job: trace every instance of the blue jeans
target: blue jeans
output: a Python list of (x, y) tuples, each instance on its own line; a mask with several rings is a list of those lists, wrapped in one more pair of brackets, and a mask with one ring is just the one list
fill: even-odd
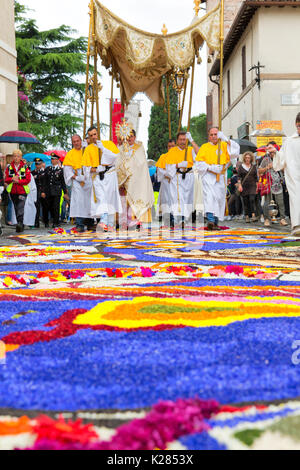
[(208, 213), (210, 212), (206, 213), (206, 217), (208, 221), (208, 222), (215, 223), (213, 224), (218, 225), (219, 220), (216, 216), (215, 217), (213, 213)]

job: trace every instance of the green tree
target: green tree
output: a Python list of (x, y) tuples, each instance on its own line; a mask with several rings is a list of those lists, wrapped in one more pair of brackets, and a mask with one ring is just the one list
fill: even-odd
[[(167, 152), (167, 144), (169, 140), (168, 111), (165, 106), (152, 105), (150, 121), (148, 130), (149, 134), (148, 149), (148, 158), (157, 161), (161, 155)], [(176, 138), (179, 120), (178, 103), (177, 94), (171, 84), (170, 89), (170, 106), (171, 112), (172, 134), (172, 138)], [(166, 83), (164, 80), (165, 95), (166, 97)]]
[(71, 134), (79, 131), (82, 123), (82, 112), (85, 93), (85, 84), (80, 80), (86, 69), (86, 59), (87, 39), (82, 37), (78, 38), (73, 37), (75, 31), (65, 25), (46, 31), (39, 31), (35, 21), (24, 16), (28, 9), (17, 1), (15, 1), (16, 40), (19, 81), (19, 129), (34, 133), (42, 143), (42, 147), (34, 146), (26, 146), (26, 151), (42, 151), (50, 147), (57, 147), (68, 148)]
[[(195, 116), (191, 118), (190, 132), (191, 132), (193, 138), (197, 144), (198, 146), (202, 146), (203, 144), (207, 142), (207, 118), (206, 114), (200, 114), (199, 116)], [(187, 129), (185, 126), (184, 130), (186, 131)]]

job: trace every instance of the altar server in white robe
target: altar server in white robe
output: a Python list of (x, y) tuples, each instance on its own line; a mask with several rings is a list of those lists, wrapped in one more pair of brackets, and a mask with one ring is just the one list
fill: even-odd
[(65, 182), (68, 187), (71, 187), (70, 217), (76, 219), (76, 227), (79, 232), (84, 232), (86, 225), (88, 230), (93, 228), (94, 220), (89, 217), (91, 209), (91, 193), (92, 189), (91, 180), (85, 177), (83, 169), (83, 153), (84, 153), (81, 136), (75, 135), (72, 138), (72, 149), (66, 156), (63, 165)]
[(88, 130), (89, 141), (91, 142), (85, 150), (83, 159), (84, 173), (87, 180), (91, 182), (92, 189), (91, 192), (91, 203), (90, 216), (101, 219), (97, 229), (104, 231), (113, 231), (115, 224), (115, 220), (116, 214), (122, 213), (122, 206), (119, 191), (118, 180), (115, 166), (117, 157), (120, 152), (114, 143), (110, 141), (99, 141), (98, 136), (97, 129), (93, 127)]
[[(208, 230), (219, 230), (219, 220), (223, 221), (225, 216), (226, 197), (227, 185), (227, 170), (231, 163), (231, 159), (238, 158), (240, 151), (240, 146), (235, 142), (229, 139), (215, 127), (209, 130), (209, 142), (203, 145), (200, 149), (197, 155), (195, 164), (202, 180), (203, 190), (204, 208), (208, 223)], [(219, 139), (220, 141), (220, 161), (218, 158)]]
[(300, 113), (297, 114), (296, 121), (296, 128), (297, 130), (295, 134), (285, 140), (281, 150), (277, 153), (273, 160), (273, 167), (275, 171), (284, 170), (286, 184), (289, 193), (292, 234), (294, 236), (300, 236)]
[(190, 217), (193, 211), (194, 201), (194, 189), (193, 158), (193, 148), (189, 146), (186, 152), (186, 144), (187, 140), (185, 132), (179, 132), (177, 136), (177, 146), (173, 148), (168, 152), (166, 160), (166, 169), (167, 173), (170, 178), (170, 186), (169, 190), (170, 204), (170, 211), (174, 218), (175, 226), (180, 224)]
[[(170, 215), (170, 180), (172, 176), (168, 175), (166, 168), (167, 154), (168, 153), (161, 155), (159, 159), (156, 164), (157, 172), (157, 180), (160, 184), (160, 188), (158, 200), (157, 205), (157, 215), (163, 219), (165, 214)], [(168, 143), (168, 152), (176, 146), (175, 140), (170, 139)]]
[[(37, 200), (37, 189), (36, 184), (34, 178), (31, 178), (31, 180), (29, 184), (30, 192), (27, 197), (26, 200), (24, 210), (24, 225), (28, 226), (29, 227), (34, 227), (35, 225), (36, 211), (36, 206), (35, 204)], [(17, 224), (16, 216), (14, 208), (14, 206), (12, 206), (12, 214), (11, 221), (13, 225)]]

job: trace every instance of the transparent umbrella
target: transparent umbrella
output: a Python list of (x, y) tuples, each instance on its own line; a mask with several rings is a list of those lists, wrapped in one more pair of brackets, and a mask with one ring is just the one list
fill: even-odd
[(283, 131), (279, 130), (272, 129), (270, 128), (265, 128), (267, 129), (262, 129), (254, 131), (250, 136), (253, 137), (286, 137), (286, 135)]

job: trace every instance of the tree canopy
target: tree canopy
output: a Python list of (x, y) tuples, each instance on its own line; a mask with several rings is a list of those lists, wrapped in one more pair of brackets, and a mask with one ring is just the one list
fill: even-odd
[[(207, 142), (207, 118), (206, 114), (200, 114), (199, 116), (195, 116), (191, 118), (190, 131), (192, 135), (193, 139), (194, 139), (198, 146), (202, 146), (203, 144)], [(183, 130), (187, 131), (187, 128), (183, 128)]]
[[(87, 39), (82, 37), (74, 38), (75, 31), (65, 25), (46, 31), (40, 31), (36, 24), (35, 20), (26, 18), (27, 8), (19, 2), (15, 1), (16, 42), (19, 83), (19, 129), (34, 133), (42, 143), (42, 148), (32, 147), (32, 151), (41, 151), (48, 147), (58, 147), (67, 148), (71, 134), (79, 131), (82, 121), (82, 114), (85, 92), (85, 85), (81, 79), (86, 70), (86, 61)], [(30, 150), (27, 145), (26, 150)]]

